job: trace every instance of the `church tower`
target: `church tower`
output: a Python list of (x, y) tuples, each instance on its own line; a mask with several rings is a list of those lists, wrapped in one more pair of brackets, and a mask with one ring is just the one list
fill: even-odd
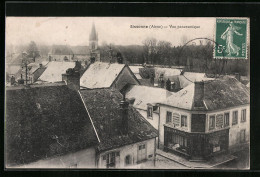
[(98, 61), (100, 61), (100, 53), (98, 49), (98, 35), (95, 28), (95, 24), (93, 22), (91, 32), (89, 36), (89, 47), (91, 60)]

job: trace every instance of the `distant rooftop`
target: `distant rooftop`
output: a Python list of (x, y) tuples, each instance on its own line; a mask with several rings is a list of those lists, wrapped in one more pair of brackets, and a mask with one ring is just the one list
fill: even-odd
[(48, 67), (47, 68), (43, 73), (38, 80), (44, 81), (47, 82), (57, 82), (62, 81), (62, 74), (66, 73), (66, 70), (70, 68), (74, 68), (75, 66), (75, 62), (60, 62), (52, 61), (48, 63)]
[(166, 101), (167, 98), (173, 94), (167, 90), (162, 88), (145, 86), (138, 85), (134, 85), (130, 87), (128, 92), (126, 94), (126, 98), (131, 99), (131, 98), (135, 98), (135, 100), (133, 106), (136, 108), (140, 109), (147, 110), (147, 105), (148, 103), (153, 104), (160, 102)]

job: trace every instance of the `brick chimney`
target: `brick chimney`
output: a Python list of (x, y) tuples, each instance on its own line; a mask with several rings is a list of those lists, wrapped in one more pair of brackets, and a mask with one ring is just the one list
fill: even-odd
[(128, 114), (129, 104), (126, 100), (125, 98), (125, 94), (123, 94), (123, 99), (120, 103), (120, 109), (122, 122), (121, 125), (121, 131), (123, 135), (127, 135), (128, 133)]
[(194, 107), (200, 108), (204, 106), (203, 102), (204, 96), (204, 82), (202, 81), (200, 82), (195, 82), (194, 98)]
[(70, 69), (67, 69), (65, 74), (62, 74), (62, 81), (65, 81), (67, 85), (70, 89), (79, 90), (80, 88), (80, 75), (79, 71), (78, 71), (73, 68), (68, 68)]

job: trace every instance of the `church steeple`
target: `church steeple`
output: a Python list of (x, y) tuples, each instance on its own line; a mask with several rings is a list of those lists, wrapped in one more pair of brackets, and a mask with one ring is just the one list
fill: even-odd
[(89, 38), (89, 40), (93, 41), (97, 41), (98, 39), (97, 33), (96, 32), (95, 25), (93, 22), (91, 32)]
[(95, 24), (93, 22), (91, 30), (89, 37), (89, 46), (90, 54), (90, 58), (92, 62), (95, 61), (100, 61), (100, 52), (98, 48), (98, 35), (95, 28)]

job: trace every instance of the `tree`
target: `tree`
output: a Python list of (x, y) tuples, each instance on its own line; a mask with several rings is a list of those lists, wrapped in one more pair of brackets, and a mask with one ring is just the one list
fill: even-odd
[(157, 40), (154, 38), (146, 38), (143, 42), (144, 55), (146, 63), (152, 63), (153, 65), (155, 57), (157, 53)]
[(169, 42), (165, 41), (159, 41), (157, 45), (157, 64), (162, 63), (170, 65), (171, 63), (170, 58), (171, 60), (171, 45), (173, 45)]
[(36, 44), (34, 41), (31, 41), (27, 49), (27, 53), (29, 58), (34, 58), (34, 59), (40, 56), (40, 54)]

